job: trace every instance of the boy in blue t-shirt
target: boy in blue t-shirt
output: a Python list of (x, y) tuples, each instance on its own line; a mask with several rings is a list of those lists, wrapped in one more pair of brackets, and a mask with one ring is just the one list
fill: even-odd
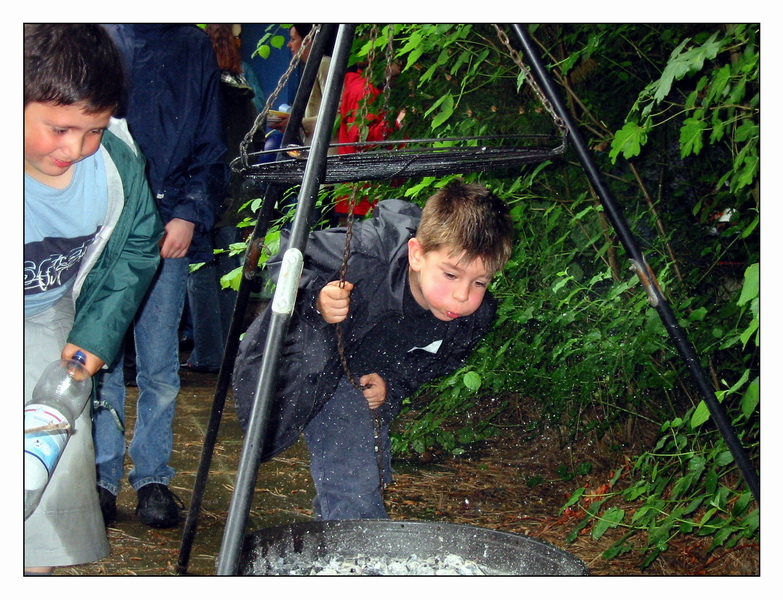
[[(24, 291), (25, 305), (24, 402), (28, 401), (44, 367), (60, 358), (70, 358), (80, 349), (86, 357), (86, 367), (92, 375), (114, 358), (128, 326), (157, 268), (162, 225), (146, 182), (144, 160), (121, 121), (110, 119), (122, 99), (124, 84), (121, 59), (111, 39), (99, 25), (40, 24), (24, 26), (24, 160), (25, 180)], [(78, 419), (37, 509), (25, 522), (25, 573), (50, 574), (54, 567), (95, 561), (110, 553), (97, 496), (90, 410), (86, 409)]]

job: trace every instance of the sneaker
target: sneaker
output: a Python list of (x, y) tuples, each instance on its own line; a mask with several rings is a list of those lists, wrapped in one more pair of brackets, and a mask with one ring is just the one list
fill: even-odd
[(137, 490), (138, 502), (136, 512), (145, 525), (156, 528), (170, 528), (178, 525), (180, 516), (180, 509), (184, 509), (184, 503), (162, 483), (152, 483), (143, 486)]
[(101, 486), (97, 486), (100, 507), (104, 522), (107, 526), (115, 522), (117, 513), (116, 500), (118, 498), (107, 489)]

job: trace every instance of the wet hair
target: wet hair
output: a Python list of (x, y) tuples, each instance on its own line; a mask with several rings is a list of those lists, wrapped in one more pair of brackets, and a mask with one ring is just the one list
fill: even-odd
[(242, 71), (242, 59), (240, 50), (236, 42), (231, 24), (207, 24), (206, 31), (212, 41), (212, 45), (216, 55), (219, 68), (224, 71), (228, 71), (234, 74), (240, 74)]
[(88, 113), (98, 113), (108, 110), (114, 112), (122, 101), (125, 88), (125, 80), (121, 56), (106, 30), (98, 24), (24, 24), (24, 105), (34, 102), (68, 105), (84, 103)]
[(510, 258), (514, 236), (514, 226), (507, 207), (503, 201), (482, 185), (454, 180), (436, 192), (426, 203), (416, 235), (425, 253), (448, 248), (452, 256), (460, 256), (462, 262), (471, 262), (480, 258), (490, 273), (498, 272)]

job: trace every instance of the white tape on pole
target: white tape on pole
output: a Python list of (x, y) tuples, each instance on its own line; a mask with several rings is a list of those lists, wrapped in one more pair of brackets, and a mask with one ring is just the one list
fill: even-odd
[(272, 304), (272, 310), (274, 313), (291, 315), (293, 311), (297, 294), (299, 282), (303, 268), (303, 254), (298, 248), (289, 248), (284, 254), (282, 259), (281, 268)]

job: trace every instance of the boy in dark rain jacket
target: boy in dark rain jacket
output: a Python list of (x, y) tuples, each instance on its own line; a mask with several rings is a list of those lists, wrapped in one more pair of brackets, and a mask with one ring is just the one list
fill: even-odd
[[(262, 459), (268, 459), (293, 444), (303, 431), (310, 452), (311, 470), (316, 489), (315, 516), (321, 520), (387, 518), (380, 482), (390, 483), (389, 424), (400, 413), (402, 401), (425, 383), (458, 370), (492, 325), (497, 304), (485, 289), (510, 256), (514, 228), (504, 203), (481, 185), (453, 181), (429, 199), (424, 209), (399, 199), (380, 202), (369, 220), (355, 223), (345, 285), (337, 281), (343, 258), (345, 228), (313, 232), (308, 242), (296, 306), (282, 350), (278, 370), (277, 393), (270, 410)], [(241, 344), (234, 372), (235, 399), (241, 423), (246, 426), (252, 407), (271, 309), (267, 309), (250, 327)], [(333, 323), (342, 323), (348, 366), (363, 390), (353, 385), (342, 370)], [(279, 267), (284, 248), (268, 263), (274, 274)], [(380, 422), (380, 462), (376, 453), (376, 416)]]

